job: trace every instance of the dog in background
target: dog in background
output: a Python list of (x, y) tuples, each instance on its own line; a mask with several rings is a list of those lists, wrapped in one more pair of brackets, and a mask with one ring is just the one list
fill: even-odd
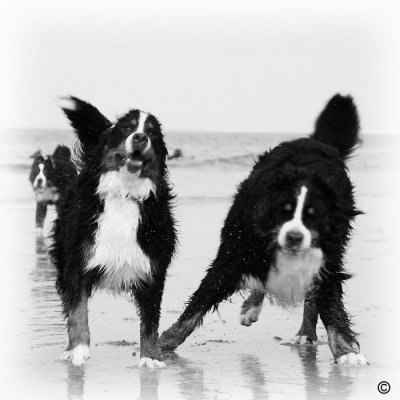
[(58, 209), (59, 201), (64, 198), (67, 188), (70, 182), (75, 179), (77, 175), (77, 171), (75, 166), (71, 159), (71, 151), (67, 146), (58, 145), (52, 155), (43, 157), (40, 151), (35, 152), (33, 156), (34, 160), (30, 169), (29, 179), (36, 197), (36, 214), (35, 219), (37, 228), (43, 228), (44, 221), (47, 213), (47, 206), (55, 204)]
[(50, 252), (58, 272), (57, 287), (62, 300), (64, 314), (67, 319), (69, 344), (61, 359), (71, 360), (73, 365), (82, 365), (89, 357), (89, 346), (90, 340), (87, 302), (95, 289), (106, 289), (116, 293), (126, 292), (134, 297), (140, 316), (140, 367), (164, 367), (157, 344), (160, 309), (166, 274), (176, 247), (176, 234), (171, 202), (173, 197), (168, 179), (166, 163), (167, 151), (160, 124), (153, 115), (136, 109), (130, 110), (113, 124), (92, 105), (75, 97), (68, 97), (63, 100), (62, 107), (80, 141), (80, 174), (71, 186), (61, 207), (53, 232), (54, 243)]
[(343, 305), (343, 281), (350, 277), (343, 265), (344, 253), (351, 234), (353, 220), (360, 212), (356, 207), (353, 192), (353, 186), (348, 176), (345, 162), (359, 141), (359, 118), (352, 98), (335, 94), (317, 119), (314, 133), (309, 137), (283, 143), (260, 156), (249, 176), (239, 187), (221, 233), (221, 243), (216, 257), (196, 292), (192, 295), (185, 310), (176, 323), (163, 333), (159, 340), (160, 349), (172, 350), (184, 341), (202, 321), (205, 314), (240, 289), (248, 288), (254, 291), (242, 306), (241, 323), (248, 326), (257, 320), (265, 295), (272, 296), (283, 306), (294, 306), (305, 298), (304, 321), (294, 343), (301, 343), (316, 340), (315, 326), (319, 315), (327, 331), (330, 348), (337, 363), (349, 365), (366, 365), (368, 360), (360, 353), (358, 342), (350, 324), (350, 318)]

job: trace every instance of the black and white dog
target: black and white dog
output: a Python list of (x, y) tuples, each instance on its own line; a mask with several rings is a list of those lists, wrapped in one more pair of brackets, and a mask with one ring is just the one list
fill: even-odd
[(64, 198), (68, 185), (77, 177), (77, 171), (75, 166), (71, 159), (71, 151), (66, 145), (58, 145), (52, 155), (49, 155), (44, 158), (39, 151), (35, 154), (29, 177), (34, 192), (36, 197), (36, 228), (43, 228), (44, 222), (47, 212), (48, 205), (54, 205), (58, 208), (60, 200)]
[(350, 317), (344, 309), (342, 283), (351, 276), (345, 272), (343, 261), (346, 246), (350, 238), (352, 220), (360, 213), (355, 206), (353, 188), (346, 171), (345, 162), (358, 142), (359, 122), (357, 111), (351, 97), (335, 95), (329, 102), (317, 120), (314, 133), (310, 137), (283, 143), (260, 156), (249, 176), (239, 187), (221, 233), (221, 243), (216, 257), (197, 291), (192, 296), (183, 314), (159, 339), (160, 348), (165, 350), (177, 348), (201, 322), (206, 313), (240, 289), (249, 288), (254, 291), (242, 306), (241, 324), (248, 325), (257, 320), (265, 294), (272, 296), (283, 306), (296, 305), (305, 298), (305, 308), (302, 327), (293, 342), (316, 341), (316, 324), (319, 315), (327, 330), (330, 347), (337, 364), (364, 365), (368, 362), (360, 353), (356, 335), (350, 327)]
[(87, 302), (94, 289), (102, 288), (117, 292), (127, 292), (133, 295), (139, 310), (141, 321), (140, 332), (141, 350), (139, 366), (164, 367), (157, 344), (160, 309), (166, 273), (176, 247), (176, 234), (171, 202), (173, 198), (168, 180), (166, 162), (167, 152), (159, 122), (153, 115), (136, 109), (128, 112), (113, 124), (93, 106), (75, 97), (69, 97), (63, 100), (62, 107), (80, 141), (80, 174), (68, 193), (55, 224), (53, 234), (54, 244), (50, 253), (58, 271), (57, 287), (61, 297), (65, 315), (68, 319), (69, 346), (61, 358), (72, 361), (73, 365), (82, 365), (89, 357), (89, 335)]

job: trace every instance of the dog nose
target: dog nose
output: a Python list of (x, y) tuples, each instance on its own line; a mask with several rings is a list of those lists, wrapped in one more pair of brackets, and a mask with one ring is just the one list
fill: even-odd
[(303, 240), (303, 235), (301, 232), (297, 231), (289, 231), (286, 236), (286, 245), (289, 247), (295, 247), (299, 245)]
[(144, 133), (135, 133), (132, 139), (134, 144), (139, 145), (143, 145), (147, 144), (148, 138), (148, 136)]
[(39, 178), (37, 181), (38, 186), (42, 186), (43, 182), (43, 179)]

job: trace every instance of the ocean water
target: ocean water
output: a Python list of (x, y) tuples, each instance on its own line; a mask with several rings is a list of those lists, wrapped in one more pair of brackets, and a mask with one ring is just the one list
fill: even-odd
[[(283, 138), (293, 138), (297, 135), (263, 134), (227, 134), (170, 132), (164, 134), (169, 152), (176, 148), (182, 149), (184, 155), (183, 159), (170, 161), (170, 165), (183, 168), (205, 166), (232, 165), (233, 168), (251, 164), (254, 156), (276, 144)], [(29, 156), (39, 149), (45, 154), (50, 154), (58, 144), (64, 144), (72, 148), (77, 139), (70, 129), (20, 129), (0, 132), (3, 141), (0, 151), (0, 169), (11, 167), (24, 170), (30, 166)]]
[[(171, 132), (167, 131), (164, 135), (170, 153), (177, 148), (181, 149), (183, 153), (183, 158), (168, 161), (171, 181), (180, 200), (187, 201), (224, 198), (231, 197), (235, 188), (248, 174), (258, 155), (273, 147), (283, 141), (305, 136), (304, 134), (244, 133), (229, 133)], [(15, 200), (17, 192), (22, 189), (14, 184), (12, 176), (23, 174), (27, 176), (32, 160), (30, 156), (37, 150), (41, 149), (43, 154), (51, 154), (59, 143), (73, 148), (76, 142), (76, 137), (70, 129), (21, 129), (0, 132), (2, 139), (2, 145), (0, 149), (0, 173), (4, 182), (8, 183), (0, 196), (0, 201)], [(384, 168), (399, 170), (400, 160), (396, 155), (400, 144), (400, 136), (384, 135), (364, 135), (362, 143), (349, 163), (350, 172), (367, 171), (373, 173)], [(24, 191), (17, 196), (19, 200), (31, 198), (31, 192)]]
[[(182, 149), (184, 157), (180, 159), (170, 160), (169, 165), (174, 168), (196, 168), (201, 167), (238, 168), (251, 166), (255, 158), (260, 154), (283, 141), (308, 136), (301, 133), (232, 133), (168, 132), (163, 134), (170, 153), (176, 148)], [(77, 140), (74, 134), (70, 129), (12, 129), (7, 131), (3, 129), (0, 133), (2, 144), (0, 148), (0, 171), (8, 168), (24, 170), (30, 167), (31, 161), (29, 156), (39, 149), (45, 154), (51, 154), (57, 145), (64, 144), (72, 148)], [(371, 134), (362, 136), (360, 157), (355, 158), (355, 166), (371, 168), (375, 167), (374, 160), (378, 154), (394, 165), (398, 165), (397, 157), (389, 157), (397, 152), (396, 144), (400, 145), (400, 136)]]

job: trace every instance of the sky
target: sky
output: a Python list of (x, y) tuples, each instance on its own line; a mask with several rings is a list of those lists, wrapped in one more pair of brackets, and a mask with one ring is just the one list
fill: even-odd
[(93, 103), (110, 119), (114, 119), (131, 108), (139, 108), (151, 112), (159, 118), (166, 130), (224, 132), (311, 132), (316, 116), (331, 96), (338, 92), (352, 95), (359, 108), (363, 132), (400, 134), (400, 51), (400, 32), (396, 2), (387, 0), (281, 1), (224, 0), (114, 1), (3, 0), (0, 4), (0, 105), (1, 109), (0, 128), (3, 135), (9, 128), (67, 128), (67, 123), (57, 104), (59, 96), (71, 94)]

